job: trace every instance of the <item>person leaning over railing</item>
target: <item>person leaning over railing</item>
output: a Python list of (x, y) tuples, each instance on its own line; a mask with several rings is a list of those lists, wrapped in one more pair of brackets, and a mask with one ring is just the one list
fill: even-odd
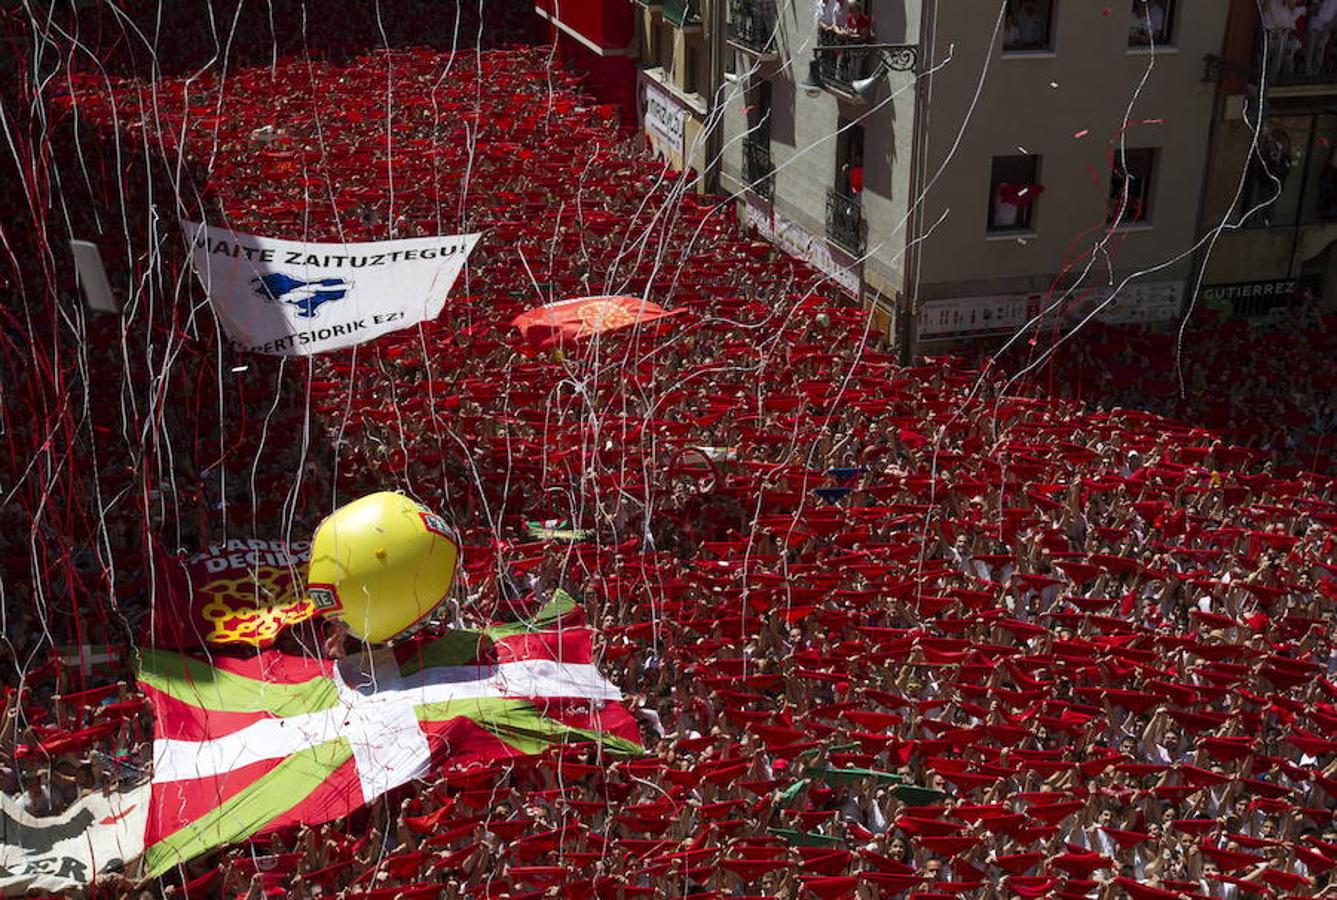
[(843, 23), (843, 0), (817, 0), (816, 5), (817, 27), (817, 42), (819, 46), (831, 46), (838, 43), (839, 29)]
[(1305, 72), (1309, 75), (1318, 75), (1330, 71), (1328, 60), (1328, 50), (1332, 37), (1334, 23), (1337, 19), (1337, 0), (1323, 0), (1322, 4), (1311, 4), (1311, 11), (1308, 17), (1305, 54)]
[[(864, 10), (862, 4), (856, 0), (850, 1), (843, 25), (843, 36), (846, 43), (854, 45), (868, 44), (871, 39), (872, 20)], [(845, 69), (844, 76), (846, 81), (853, 81), (865, 76), (865, 61), (868, 57), (867, 50), (850, 50), (844, 56)]]

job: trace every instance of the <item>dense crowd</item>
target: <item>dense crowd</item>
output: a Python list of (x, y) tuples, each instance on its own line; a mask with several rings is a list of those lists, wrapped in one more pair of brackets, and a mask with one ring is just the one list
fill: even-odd
[[(57, 814), (82, 793), (143, 780), (151, 770), (151, 723), (129, 665), (171, 553), (232, 537), (306, 536), (331, 505), (377, 489), (403, 489), (451, 518), (466, 544), (457, 607), (470, 623), (497, 619), (561, 586), (578, 596), (599, 634), (601, 667), (625, 691), (642, 727), (645, 756), (611, 760), (580, 744), (487, 768), (440, 772), (342, 822), (281, 830), (199, 859), (148, 885), (109, 873), (98, 889), (131, 896), (564, 897), (700, 896), (1010, 898), (1327, 896), (1337, 859), (1337, 658), (1330, 629), (1337, 588), (1337, 507), (1321, 441), (1332, 424), (1330, 358), (1321, 332), (1297, 337), (1314, 356), (1301, 384), (1294, 364), (1229, 325), (1190, 345), (1184, 396), (1174, 380), (1174, 336), (1119, 331), (1117, 358), (1080, 343), (1037, 377), (1005, 390), (1002, 375), (946, 357), (903, 368), (877, 342), (864, 313), (815, 272), (738, 230), (730, 208), (652, 161), (541, 47), (449, 56), (423, 49), (166, 78), (156, 83), (73, 75), (49, 92), (53, 118), (78, 116), (82, 138), (146, 153), (138, 165), (161, 175), (183, 158), (204, 199), (180, 212), (263, 235), (354, 240), (479, 230), (486, 235), (441, 319), (349, 352), (296, 363), (233, 355), (200, 321), (150, 325), (186, 331), (172, 377), (208, 385), (163, 411), (177, 451), (151, 475), (149, 516), (108, 516), (103, 546), (75, 548), (69, 565), (95, 570), (113, 555), (126, 573), (100, 598), (32, 578), (5, 586), (6, 682), (0, 787), (36, 815)], [(687, 314), (550, 353), (535, 353), (507, 323), (543, 302), (600, 292), (641, 295)], [(23, 515), (6, 512), (0, 554), (23, 565), (32, 543)], [(587, 540), (532, 538), (535, 520), (588, 530)], [(1253, 366), (1282, 366), (1301, 396), (1281, 396)], [(299, 652), (308, 633), (296, 628), (279, 646)], [(113, 361), (121, 347), (108, 338), (93, 347)], [(118, 402), (92, 416), (115, 428)], [(185, 278), (177, 306), (201, 299)]]

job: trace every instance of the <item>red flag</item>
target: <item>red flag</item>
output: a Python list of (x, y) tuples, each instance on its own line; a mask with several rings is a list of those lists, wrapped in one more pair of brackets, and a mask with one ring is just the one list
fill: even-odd
[(680, 314), (685, 310), (667, 310), (639, 298), (627, 296), (592, 296), (572, 299), (545, 305), (522, 313), (511, 322), (512, 326), (520, 329), (531, 346), (538, 350), (545, 350), (569, 342), (611, 332)]
[(158, 613), (149, 619), (151, 631), (145, 635), (149, 643), (160, 648), (185, 649), (214, 644), (242, 643), (260, 647), (271, 646), (285, 627), (313, 617), (316, 607), (305, 594), (302, 571), (309, 556), (309, 542), (287, 542), (283, 540), (233, 539), (213, 545), (185, 561), (164, 552), (158, 559), (160, 577), (155, 597)]
[(484, 766), (534, 755), (560, 743), (599, 742), (607, 752), (628, 754), (638, 751), (636, 724), (621, 702), (621, 692), (601, 675), (593, 661), (593, 632), (584, 628), (549, 628), (577, 611), (574, 601), (559, 591), (556, 599), (528, 621), (366, 652), (339, 662), (267, 651), (243, 658), (217, 655), (208, 661), (148, 648), (141, 655), (139, 681), (154, 706), (154, 782), (145, 840), (146, 869), (154, 876), (217, 846), (299, 823), (319, 823), (341, 817), (436, 766)]

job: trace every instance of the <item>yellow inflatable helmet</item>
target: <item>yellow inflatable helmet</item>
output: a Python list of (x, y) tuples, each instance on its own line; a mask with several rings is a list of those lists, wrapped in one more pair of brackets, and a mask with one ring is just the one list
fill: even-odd
[(448, 596), (458, 563), (459, 546), (440, 517), (402, 494), (379, 491), (342, 506), (322, 521), (313, 537), (308, 577), (308, 592), (319, 614), (342, 621), (353, 635), (368, 642), (384, 642), (421, 623)]

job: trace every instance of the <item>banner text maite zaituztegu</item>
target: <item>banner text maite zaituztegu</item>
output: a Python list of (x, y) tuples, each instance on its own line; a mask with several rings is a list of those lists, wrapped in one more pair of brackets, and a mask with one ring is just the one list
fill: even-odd
[(464, 243), (453, 243), (434, 248), (411, 249), (361, 255), (308, 253), (296, 250), (283, 250), (248, 246), (234, 241), (200, 236), (195, 238), (194, 244), (197, 248), (206, 249), (210, 255), (219, 255), (281, 265), (302, 266), (312, 266), (324, 268), (363, 268), (390, 264), (402, 261), (444, 259), (467, 251), (468, 245)]

